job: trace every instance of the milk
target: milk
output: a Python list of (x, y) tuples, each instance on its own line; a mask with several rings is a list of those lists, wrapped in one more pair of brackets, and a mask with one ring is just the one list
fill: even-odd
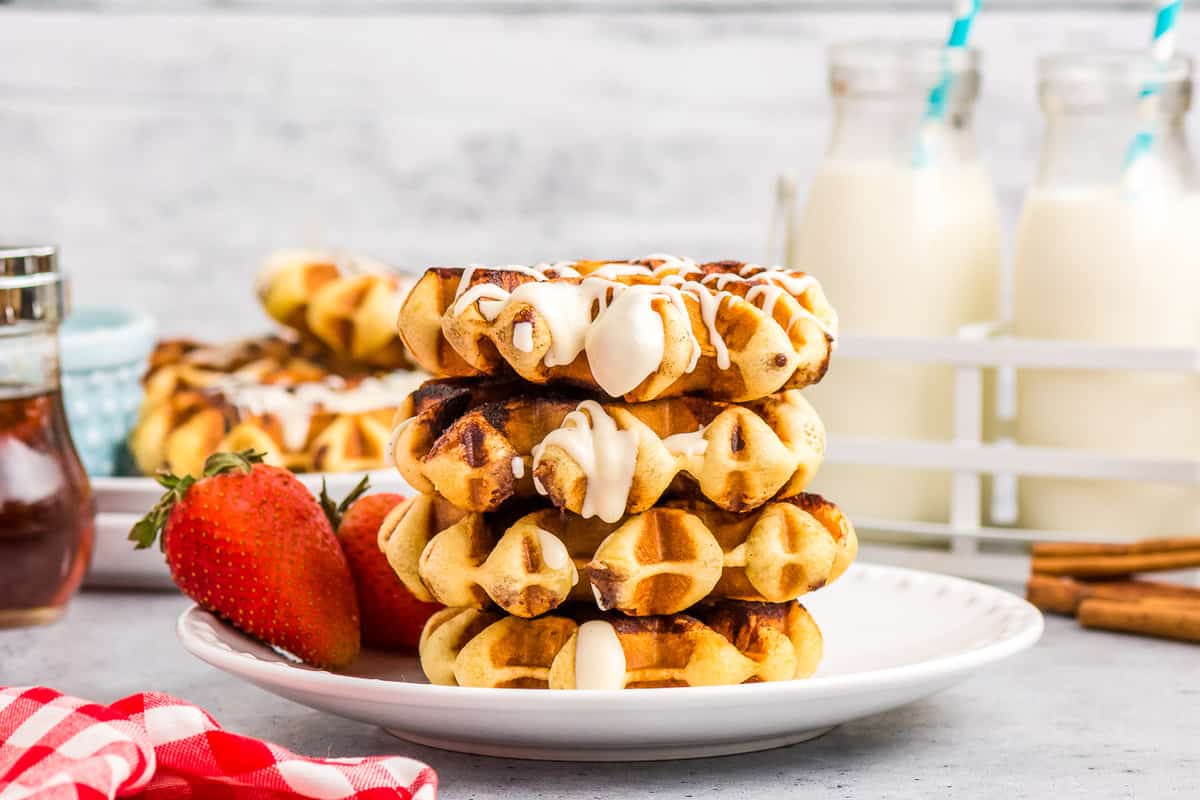
[[(1021, 337), (1146, 346), (1195, 347), (1200, 340), (1200, 195), (1162, 192), (1131, 196), (1118, 188), (1034, 188), (1027, 201), (1019, 227), (1015, 255), (1015, 330)], [(1194, 459), (1200, 457), (1200, 378), (1153, 372), (1074, 372), (1022, 370), (1018, 383), (1018, 440), (1023, 444), (1081, 449), (1124, 455)], [(1132, 537), (1200, 531), (1200, 489), (1147, 483), (1026, 478), (1020, 481), (1021, 524), (1028, 527), (1108, 533)]]
[[(1001, 248), (997, 210), (991, 182), (982, 167), (974, 160), (951, 160), (918, 169), (896, 160), (848, 160), (828, 159), (813, 182), (788, 263), (817, 275), (839, 314), (841, 331), (849, 335), (932, 337), (952, 336), (965, 324), (996, 319)], [(945, 441), (953, 437), (952, 368), (901, 362), (860, 361), (834, 358), (824, 382), (807, 391), (831, 434)], [(950, 474), (896, 468), (825, 464), (817, 476), (812, 489), (833, 498), (851, 514), (946, 522), (949, 514)]]

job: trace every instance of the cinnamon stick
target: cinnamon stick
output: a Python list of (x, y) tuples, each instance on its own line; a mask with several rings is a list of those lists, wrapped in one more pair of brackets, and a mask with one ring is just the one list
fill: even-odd
[(1161, 571), (1200, 567), (1200, 544), (1190, 548), (1128, 553), (1077, 555), (1037, 555), (1036, 550), (1032, 560), (1032, 571), (1037, 574), (1091, 578), (1109, 578), (1122, 577), (1138, 573)]
[(1080, 623), (1086, 627), (1139, 634), (1192, 642), (1200, 642), (1200, 606), (1193, 602), (1161, 598), (1154, 598), (1131, 602), (1101, 598), (1088, 598), (1079, 603), (1077, 616)]
[(1200, 609), (1200, 589), (1159, 582), (1140, 580), (1123, 580), (1090, 582), (1078, 581), (1070, 577), (1058, 577), (1043, 575), (1032, 575), (1027, 585), (1027, 599), (1034, 605), (1046, 612), (1073, 615), (1084, 600), (1096, 598), (1129, 603), (1147, 599), (1170, 599), (1195, 602)]
[(1171, 552), (1183, 550), (1200, 550), (1200, 537), (1194, 536), (1149, 539), (1131, 543), (1044, 542), (1032, 545), (1032, 554), (1036, 557), (1058, 557), (1108, 555), (1132, 555)]

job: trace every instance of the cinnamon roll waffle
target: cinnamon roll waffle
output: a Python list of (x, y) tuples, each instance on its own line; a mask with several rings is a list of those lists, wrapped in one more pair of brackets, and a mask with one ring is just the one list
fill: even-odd
[(534, 267), (433, 268), (427, 271), (410, 292), (400, 315), (400, 334), (418, 363), (435, 375), (452, 376), (515, 374), (535, 384), (560, 383), (586, 387), (633, 402), (691, 393), (728, 401), (754, 400), (788, 388), (800, 388), (819, 381), (826, 371), (837, 333), (837, 317), (814, 277), (801, 272), (733, 262), (700, 264), (676, 257), (656, 256), (632, 262), (570, 262)]
[(488, 514), (466, 512), (437, 497), (422, 494), (395, 509), (382, 523), (379, 544), (403, 584), (419, 599), (456, 607), (490, 608), (494, 605), (515, 616), (536, 617), (569, 602), (582, 602), (636, 616), (670, 614), (684, 610), (705, 599), (724, 598), (773, 602), (787, 601), (838, 579), (858, 552), (854, 528), (835, 505), (815, 495), (801, 494), (742, 513), (727, 512), (701, 500), (666, 500), (650, 510), (610, 523), (545, 508), (527, 513), (513, 511)]
[(824, 450), (824, 429), (814, 410), (796, 389), (738, 405), (694, 396), (667, 398), (644, 403), (600, 402), (530, 390), (521, 384), (470, 380), (437, 380), (426, 383), (407, 401), (408, 420), (396, 430), (393, 446), (395, 464), (406, 480), (419, 491), (440, 494), (455, 506), (474, 511), (493, 511), (510, 498), (546, 494), (557, 507), (610, 521), (649, 509), (664, 495), (697, 492), (724, 510), (752, 509), (773, 498), (795, 495), (806, 487), (819, 466)]
[(298, 333), (303, 339), (325, 350), (333, 363), (388, 369), (402, 369), (411, 367), (396, 328), (397, 315), (409, 285), (400, 276), (382, 264), (366, 259), (316, 251), (285, 251), (272, 255), (259, 270), (256, 289), (263, 308), (276, 321)]
[(337, 375), (308, 357), (304, 346), (278, 337), (266, 337), (213, 348), (182, 340), (163, 342), (152, 355), (143, 405), (128, 442), (136, 464), (145, 475), (164, 469), (179, 474), (199, 474), (206, 457), (215, 451), (253, 449), (266, 453), (266, 462), (298, 471), (351, 471), (383, 467), (396, 410), (402, 399), (424, 376), (414, 373)]
[(723, 601), (695, 608), (690, 613), (636, 618), (573, 607), (533, 620), (462, 608), (450, 608), (433, 615), (423, 633), (419, 649), (423, 669), (433, 684), (484, 687), (572, 689), (612, 689), (718, 685), (806, 678), (815, 671), (823, 646), (820, 630), (803, 606), (794, 601), (776, 604)]

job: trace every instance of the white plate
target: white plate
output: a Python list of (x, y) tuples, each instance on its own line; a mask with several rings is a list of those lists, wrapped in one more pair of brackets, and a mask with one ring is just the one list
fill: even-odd
[[(163, 493), (163, 488), (150, 477), (97, 477), (90, 480), (97, 504), (96, 535), (90, 570), (84, 583), (90, 586), (173, 589), (173, 584), (161, 552), (156, 547), (149, 550), (135, 550), (127, 538), (132, 525), (153, 507)], [(322, 478), (326, 479), (331, 496), (338, 498), (345, 496), (362, 478), (363, 473), (313, 473), (296, 475), (314, 492), (320, 492)], [(395, 470), (379, 470), (368, 473), (373, 491), (397, 492), (407, 496), (415, 493)]]
[(671, 688), (616, 691), (563, 691), (445, 687), (426, 684), (415, 657), (368, 652), (346, 673), (336, 674), (298, 665), (194, 606), (181, 616), (176, 630), (185, 648), (208, 663), (291, 700), (330, 713), (383, 726), (401, 738), (439, 748), (486, 755), (538, 759), (614, 761), (672, 759), (744, 753), (813, 739), (838, 724), (906, 704), (950, 686), (982, 667), (1030, 647), (1041, 635), (1044, 620), (1033, 606), (1003, 590), (956, 578), (899, 568), (859, 564), (832, 586), (804, 599), (825, 635), (825, 658), (816, 677), (806, 680), (719, 687)]

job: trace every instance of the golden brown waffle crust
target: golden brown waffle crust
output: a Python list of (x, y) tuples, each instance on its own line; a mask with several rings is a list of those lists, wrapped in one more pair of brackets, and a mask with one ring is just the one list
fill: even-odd
[(379, 531), (379, 545), (401, 581), (417, 598), (456, 607), (499, 608), (518, 617), (536, 617), (570, 602), (583, 602), (636, 617), (681, 612), (707, 598), (783, 602), (823, 587), (842, 575), (857, 555), (857, 537), (851, 524), (835, 505), (814, 494), (800, 494), (745, 513), (727, 512), (699, 499), (669, 501), (611, 524), (552, 509), (488, 514), (464, 511), (436, 496), (419, 495), (393, 510)]
[[(401, 422), (393, 437), (392, 451), (398, 471), (418, 492), (437, 493), (464, 510), (492, 511), (513, 497), (548, 496), (555, 505), (586, 516), (598, 515), (612, 522), (621, 515), (646, 511), (665, 496), (698, 494), (729, 511), (751, 510), (775, 497), (791, 496), (805, 489), (824, 457), (825, 433), (819, 417), (798, 389), (739, 405), (692, 396), (668, 398), (637, 404), (616, 401), (589, 403), (511, 382), (445, 379), (427, 382), (409, 401), (405, 409), (419, 412)], [(606, 449), (617, 458), (602, 460), (596, 454)]]
[(438, 684), (504, 688), (609, 689), (718, 685), (806, 678), (815, 672), (824, 648), (820, 630), (805, 608), (796, 601), (774, 604), (722, 601), (699, 606), (684, 614), (631, 618), (575, 606), (533, 620), (498, 615), (469, 608), (449, 608), (435, 614), (427, 623), (421, 638), (420, 653), (422, 667), (430, 681)]
[(699, 263), (669, 255), (624, 262), (568, 262), (530, 267), (435, 268), (427, 271), (410, 293), (400, 314), (400, 334), (418, 362), (433, 374), (442, 376), (497, 375), (513, 372), (532, 383), (571, 383), (635, 402), (690, 393), (735, 401), (756, 399), (781, 390), (814, 384), (824, 375), (837, 333), (837, 318), (817, 280), (803, 272), (736, 262)]

